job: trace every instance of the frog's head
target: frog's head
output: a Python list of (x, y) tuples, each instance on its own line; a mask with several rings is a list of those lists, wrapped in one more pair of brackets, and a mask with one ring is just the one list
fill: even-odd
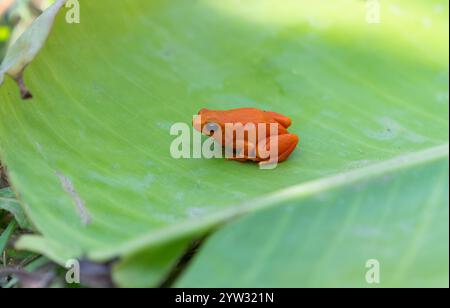
[(194, 129), (206, 135), (211, 136), (217, 131), (223, 127), (222, 123), (220, 120), (220, 116), (217, 111), (209, 110), (204, 108), (199, 111), (197, 116), (194, 117), (193, 122)]

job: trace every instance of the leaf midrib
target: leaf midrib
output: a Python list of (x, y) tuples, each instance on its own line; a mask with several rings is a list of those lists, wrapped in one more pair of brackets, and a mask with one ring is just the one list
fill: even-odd
[(88, 256), (94, 260), (104, 261), (122, 255), (128, 255), (141, 251), (142, 249), (163, 244), (170, 241), (198, 233), (212, 228), (220, 224), (249, 213), (265, 209), (287, 201), (304, 198), (315, 194), (324, 192), (363, 181), (366, 181), (378, 176), (391, 173), (433, 161), (448, 158), (449, 154), (449, 143), (411, 153), (405, 154), (380, 162), (371, 165), (346, 172), (341, 172), (327, 177), (306, 182), (273, 192), (264, 196), (228, 209), (207, 215), (193, 223), (191, 219), (183, 221), (171, 226), (163, 228), (157, 231), (152, 231), (126, 243), (108, 250), (104, 249), (88, 253)]

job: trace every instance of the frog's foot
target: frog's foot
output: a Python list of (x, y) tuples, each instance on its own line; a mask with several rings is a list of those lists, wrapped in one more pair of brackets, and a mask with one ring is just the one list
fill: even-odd
[(260, 162), (260, 166), (268, 165), (276, 163), (285, 161), (291, 154), (295, 149), (299, 143), (299, 139), (297, 135), (293, 134), (286, 134), (267, 138), (265, 143), (268, 150), (271, 156), (273, 151), (270, 150), (271, 143), (271, 138), (276, 138), (278, 146), (278, 153), (276, 157), (270, 157)]

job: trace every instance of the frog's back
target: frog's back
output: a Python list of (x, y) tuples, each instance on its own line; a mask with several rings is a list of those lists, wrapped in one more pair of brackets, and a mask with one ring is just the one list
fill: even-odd
[(226, 123), (243, 123), (241, 124), (253, 123), (257, 125), (259, 123), (266, 123), (275, 122), (275, 120), (272, 121), (267, 112), (260, 109), (254, 108), (237, 108), (239, 109), (234, 109), (223, 111), (221, 111), (222, 115), (222, 120)]

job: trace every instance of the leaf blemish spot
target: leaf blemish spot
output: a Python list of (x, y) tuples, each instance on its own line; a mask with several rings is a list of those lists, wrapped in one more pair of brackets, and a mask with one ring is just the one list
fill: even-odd
[(77, 208), (79, 216), (80, 216), (82, 224), (86, 226), (90, 224), (91, 222), (91, 217), (86, 208), (85, 203), (75, 189), (75, 188), (72, 182), (69, 178), (65, 176), (61, 173), (57, 171), (56, 174), (58, 177), (65, 192), (67, 192), (72, 198)]

